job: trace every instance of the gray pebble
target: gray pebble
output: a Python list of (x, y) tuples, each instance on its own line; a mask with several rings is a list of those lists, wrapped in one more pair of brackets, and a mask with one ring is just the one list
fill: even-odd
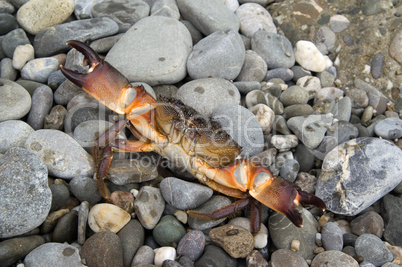
[(187, 59), (187, 69), (188, 73), (193, 79), (210, 78), (221, 78), (229, 80), (234, 80), (239, 75), (245, 59), (245, 50), (244, 45), (240, 36), (237, 32), (233, 31), (221, 30), (213, 33), (199, 41), (193, 48)]
[(334, 75), (327, 71), (322, 71), (324, 72), (320, 72), (317, 76), (320, 80), (321, 86), (322, 88), (329, 87), (334, 85), (335, 77)]
[(322, 237), (322, 241), (324, 249), (327, 251), (331, 250), (342, 251), (343, 247), (343, 233), (342, 231), (337, 224), (332, 222), (327, 222), (323, 227), (321, 233)]
[(322, 141), (318, 147), (314, 149), (311, 149), (311, 151), (314, 155), (314, 156), (320, 160), (323, 160), (328, 153), (338, 145), (338, 141), (337, 137), (331, 136), (324, 136), (324, 137), (322, 140)]
[(29, 111), (31, 107), (31, 97), (26, 89), (14, 82), (4, 79), (0, 79), (0, 122), (4, 121), (9, 120), (19, 119), (25, 116)]
[(43, 129), (44, 125), (45, 118), (51, 110), (53, 103), (53, 91), (47, 86), (45, 85), (37, 88), (32, 96), (32, 106), (30, 111), (28, 114), (27, 122), (34, 130)]
[(195, 27), (190, 21), (185, 20), (181, 20), (181, 21), (186, 27), (190, 33), (191, 35), (193, 45), (194, 45), (203, 38), (203, 34), (196, 28)]
[(299, 144), (296, 149), (295, 153), (294, 154), (295, 159), (299, 162), (300, 166), (300, 171), (306, 172), (311, 170), (313, 168), (315, 159), (314, 156), (314, 154), (304, 145), (303, 144)]
[(284, 111), (283, 112), (283, 116), (285, 119), (289, 119), (293, 117), (300, 116), (306, 116), (312, 114), (314, 111), (312, 107), (310, 105), (306, 104), (292, 104), (292, 105), (285, 107)]
[(324, 26), (319, 28), (316, 34), (316, 38), (315, 43), (318, 47), (319, 44), (323, 44), (326, 49), (327, 53), (323, 53), (326, 54), (329, 52), (331, 52), (335, 49), (336, 35), (329, 27)]
[(25, 142), (28, 137), (34, 130), (31, 126), (23, 121), (19, 120), (8, 120), (0, 123), (0, 153), (4, 154), (9, 148), (14, 147), (23, 147)]
[(123, 253), (123, 260), (124, 266), (130, 266), (133, 261), (134, 256), (139, 249), (144, 243), (144, 236), (145, 234), (144, 229), (139, 221), (133, 219), (124, 226), (117, 234), (121, 241)]
[(66, 242), (68, 243), (72, 243), (77, 240), (78, 228), (78, 212), (75, 210), (73, 210), (68, 213), (59, 219), (55, 228), (53, 232), (53, 238), (52, 238), (54, 242), (62, 243)]
[(153, 16), (157, 15), (164, 16), (172, 18), (179, 20), (180, 18), (180, 14), (176, 1), (172, 0), (156, 0), (158, 1), (154, 1), (151, 7), (150, 15)]
[(368, 16), (377, 14), (381, 12), (382, 10), (381, 3), (375, 0), (362, 0), (360, 6), (364, 15)]
[(334, 267), (346, 267), (344, 266), (352, 267), (359, 267), (359, 263), (352, 257), (340, 251), (334, 251), (326, 251), (319, 254), (312, 261), (310, 266), (313, 267), (329, 266)]
[(246, 94), (254, 90), (259, 90), (261, 89), (261, 85), (259, 82), (255, 81), (236, 81), (238, 82), (233, 82), (233, 85), (238, 89), (240, 93), (245, 94)]
[(31, 235), (31, 236), (11, 238), (0, 242), (0, 261), (3, 266), (11, 266), (19, 260), (23, 258), (34, 249), (39, 246), (45, 243), (44, 237), (37, 235)]
[(351, 116), (352, 107), (352, 103), (350, 98), (348, 97), (344, 97), (340, 99), (335, 106), (335, 110), (333, 111), (334, 117), (334, 118), (339, 120), (342, 121), (349, 121)]
[(195, 267), (202, 267), (210, 265), (215, 266), (237, 266), (237, 260), (231, 257), (220, 247), (213, 245), (207, 245), (205, 249), (204, 253), (200, 259), (196, 262), (194, 264)]
[(193, 209), (201, 205), (207, 201), (213, 194), (213, 190), (206, 186), (193, 183), (185, 181), (172, 177), (167, 177), (160, 182), (160, 187), (161, 193), (166, 202), (178, 209)]
[(123, 35), (123, 33), (116, 35), (95, 40), (96, 41), (91, 42), (90, 46), (95, 52), (103, 54), (103, 53), (107, 53), (117, 42)]
[(284, 110), (284, 109), (283, 105), (279, 99), (271, 94), (270, 95), (269, 93), (265, 95), (266, 99), (266, 104), (274, 111), (275, 115), (279, 115), (283, 114)]
[(373, 234), (381, 238), (383, 233), (384, 223), (384, 222), (381, 216), (377, 213), (373, 211), (368, 211), (357, 217), (350, 222), (350, 226), (354, 234), (359, 236), (365, 233), (372, 234)]
[(84, 243), (86, 239), (86, 232), (87, 222), (89, 214), (89, 206), (90, 204), (86, 201), (82, 201), (79, 207), (78, 212), (78, 218), (77, 237), (77, 243), (81, 245), (84, 244)]
[(285, 179), (291, 182), (294, 182), (296, 178), (299, 171), (300, 166), (296, 159), (287, 159), (281, 167), (280, 170), (280, 176)]
[(72, 98), (82, 93), (83, 89), (73, 83), (69, 80), (65, 80), (57, 89), (54, 93), (54, 98), (55, 104), (62, 105), (66, 106)]
[(17, 71), (12, 65), (12, 60), (9, 58), (3, 58), (0, 62), (0, 78), (5, 79), (12, 80), (10, 81), (15, 81), (15, 80), (17, 77), (18, 72)]
[(266, 74), (267, 70), (267, 65), (263, 58), (257, 53), (255, 51), (251, 50), (247, 50), (245, 53), (245, 58), (244, 63), (239, 74), (236, 79), (238, 81), (252, 81), (261, 82), (264, 78)]
[(374, 128), (375, 133), (379, 136), (388, 139), (397, 139), (401, 137), (402, 135), (402, 120), (398, 118), (392, 117), (394, 118), (387, 118), (378, 122)]
[(383, 53), (378, 53), (374, 55), (371, 61), (371, 74), (374, 79), (377, 79), (381, 77), (383, 64), (384, 62), (384, 58), (382, 54)]
[(329, 21), (330, 27), (335, 33), (341, 32), (345, 30), (349, 27), (350, 21), (343, 15), (338, 15), (338, 14), (330, 17), (330, 23)]
[[(149, 186), (142, 186), (134, 202), (134, 209), (139, 221), (140, 221), (144, 228), (148, 229), (152, 229), (156, 226), (160, 219), (162, 215), (165, 206), (165, 202), (160, 192), (160, 189)], [(148, 200), (152, 199), (152, 201)]]
[(14, 51), (17, 46), (21, 45), (30, 44), (30, 42), (24, 30), (20, 28), (18, 28), (7, 33), (2, 40), (1, 44), (2, 48), (3, 51), (8, 58), (13, 58)]
[(57, 70), (53, 72), (49, 75), (47, 82), (47, 85), (54, 90), (58, 88), (66, 79), (66, 77), (62, 74), (60, 70)]
[(275, 78), (278, 78), (284, 81), (285, 82), (292, 80), (294, 75), (291, 69), (287, 68), (276, 68), (267, 71), (265, 77), (264, 76), (264, 81), (268, 81)]
[(277, 131), (278, 132), (282, 134), (285, 135), (292, 134), (287, 126), (286, 121), (284, 117), (280, 115), (275, 115), (275, 119), (273, 123), (273, 131), (271, 131), (274, 135)]
[(338, 144), (345, 142), (358, 137), (359, 132), (357, 128), (357, 127), (350, 123), (345, 121), (338, 121), (331, 125), (331, 126), (326, 133), (327, 136), (332, 136), (336, 138)]
[(362, 256), (364, 260), (373, 264), (376, 266), (380, 266), (384, 264), (393, 260), (393, 255), (388, 249), (380, 238), (374, 235), (370, 234), (363, 234), (356, 239), (355, 248), (357, 255)]
[(142, 245), (137, 251), (133, 259), (131, 266), (132, 267), (149, 264), (153, 264), (154, 260), (154, 250), (150, 247), (146, 245)]
[(59, 184), (50, 184), (49, 187), (52, 193), (52, 203), (50, 211), (55, 211), (60, 209), (67, 203), (70, 198), (70, 193), (68, 188), (65, 184), (61, 183)]
[(333, 87), (327, 87), (320, 89), (315, 96), (314, 101), (315, 104), (319, 102), (326, 101), (334, 101), (344, 95), (344, 92), (340, 89)]
[(296, 104), (306, 104), (309, 98), (309, 96), (308, 92), (301, 87), (296, 85), (295, 85), (288, 88), (284, 91), (282, 93), (280, 97), (280, 100), (285, 107), (288, 106)]
[(161, 246), (171, 246), (174, 244), (178, 244), (184, 235), (186, 235), (186, 231), (184, 227), (174, 216), (170, 215), (164, 215), (155, 227), (152, 232), (152, 234), (156, 242)]
[(277, 149), (281, 151), (286, 151), (291, 149), (292, 148), (297, 147), (298, 143), (298, 140), (296, 136), (294, 135), (273, 135), (270, 141), (271, 144)]
[(384, 221), (385, 225), (384, 234), (384, 239), (388, 242), (397, 246), (402, 247), (402, 229), (400, 223), (402, 220), (402, 202), (401, 198), (388, 194), (383, 198), (384, 210)]
[(344, 35), (343, 38), (344, 43), (348, 46), (352, 46), (354, 43), (353, 38), (349, 35)]
[(5, 13), (0, 13), (0, 35), (4, 35), (13, 30), (19, 27), (16, 19), (13, 15)]
[(101, 200), (101, 196), (98, 190), (96, 180), (93, 179), (85, 176), (77, 176), (72, 179), (69, 184), (69, 190), (70, 188), (72, 194), (81, 202), (87, 201), (92, 206), (99, 202)]
[(305, 260), (305, 259), (295, 252), (291, 250), (287, 249), (278, 249), (272, 253), (270, 262), (272, 266), (277, 266), (298, 267), (307, 267), (309, 266)]
[(178, 244), (177, 249), (177, 254), (180, 256), (186, 256), (190, 258), (193, 262), (197, 261), (201, 256), (204, 250), (205, 244), (205, 238), (204, 233), (198, 230), (191, 230), (184, 236), (182, 238)]
[(36, 81), (40, 83), (47, 83), (49, 75), (57, 70), (59, 66), (59, 63), (57, 59), (52, 57), (43, 57), (41, 58), (33, 59), (27, 62), (21, 70), (21, 77), (24, 79)]
[(386, 113), (387, 107), (388, 99), (384, 97), (380, 96), (370, 93), (368, 93), (369, 101), (369, 106), (371, 106), (376, 110), (377, 114), (384, 114), (385, 111)]
[(343, 236), (344, 246), (350, 246), (354, 247), (355, 245), (356, 239), (357, 241), (358, 236), (355, 235), (351, 233), (344, 233)]
[(44, 125), (44, 129), (49, 129), (62, 130), (64, 125), (64, 119), (67, 113), (67, 109), (60, 105), (55, 105), (51, 110), (49, 114), (45, 118)]
[(292, 81), (297, 82), (298, 79), (305, 76), (310, 76), (312, 75), (310, 71), (307, 70), (300, 66), (294, 66), (290, 68), (293, 73), (293, 77)]
[(349, 97), (352, 101), (352, 107), (357, 108), (365, 108), (368, 104), (368, 97), (367, 93), (363, 90), (355, 88), (353, 89), (347, 90), (345, 95)]

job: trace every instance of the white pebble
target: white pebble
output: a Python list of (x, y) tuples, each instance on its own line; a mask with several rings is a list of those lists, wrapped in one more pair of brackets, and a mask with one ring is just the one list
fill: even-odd
[(188, 220), (188, 216), (187, 213), (182, 210), (176, 210), (174, 213), (174, 214), (177, 219), (178, 220), (184, 224), (186, 224)]
[(261, 127), (264, 132), (264, 133), (268, 133), (271, 131), (275, 117), (275, 113), (274, 112), (271, 108), (264, 104), (258, 104), (256, 105), (249, 108), (249, 109), (256, 117), (261, 126)]
[(315, 44), (309, 41), (301, 40), (296, 43), (294, 51), (295, 53), (295, 59), (301, 66), (307, 70), (313, 71), (316, 72), (321, 72), (325, 70), (327, 65), (326, 62), (325, 58), (318, 49), (315, 45)]
[(269, 12), (264, 8), (260, 5), (255, 3), (244, 3), (236, 10), (236, 14), (240, 21), (240, 30), (242, 34), (250, 38), (252, 38), (255, 32), (259, 30), (263, 30), (267, 32), (277, 33), (276, 27)]
[(298, 240), (292, 240), (291, 245), (291, 250), (294, 251), (299, 251), (300, 247), (300, 241)]
[(261, 103), (263, 104), (267, 104), (267, 100), (263, 92), (259, 90), (254, 90), (248, 93), (247, 94), (245, 100), (247, 109), (248, 108), (250, 108), (256, 105)]
[(18, 70), (21, 70), (23, 67), (29, 60), (34, 59), (34, 47), (30, 44), (27, 44), (23, 45), (18, 45), (14, 51), (12, 62), (13, 67)]
[(111, 204), (103, 203), (102, 204), (98, 204), (93, 207), (90, 211), (88, 217), (88, 223), (90, 227), (94, 232), (98, 232), (107, 230), (116, 233), (122, 229), (131, 219), (131, 215), (127, 212), (117, 206)]
[(313, 99), (321, 88), (321, 82), (319, 78), (314, 76), (305, 76), (303, 77), (302, 77), (297, 80), (296, 85), (297, 85), (303, 88), (309, 95), (309, 100)]
[(161, 247), (154, 250), (155, 254), (154, 260), (154, 264), (157, 266), (162, 266), (163, 261), (168, 260), (175, 260), (176, 256), (176, 251), (173, 247), (169, 247), (165, 246), (167, 247)]
[(235, 12), (239, 6), (239, 2), (236, 0), (222, 0), (222, 1), (228, 9), (229, 8), (231, 11)]

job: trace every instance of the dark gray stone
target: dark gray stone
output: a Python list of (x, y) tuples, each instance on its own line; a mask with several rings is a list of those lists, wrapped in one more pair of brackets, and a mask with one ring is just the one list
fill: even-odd
[(224, 266), (226, 267), (237, 266), (237, 260), (231, 257), (221, 248), (214, 245), (210, 245), (206, 246), (205, 251), (202, 257), (197, 261), (194, 264), (195, 267), (204, 267), (209, 265), (216, 266)]
[(201, 256), (204, 251), (205, 245), (205, 238), (204, 233), (198, 230), (191, 230), (184, 236), (182, 238), (178, 244), (177, 249), (177, 254), (180, 256), (186, 256), (190, 258), (193, 262), (197, 261)]
[(30, 44), (30, 42), (24, 30), (20, 28), (18, 28), (7, 33), (2, 40), (1, 44), (2, 48), (3, 51), (8, 58), (13, 58), (14, 51), (17, 46), (21, 45)]
[(377, 79), (381, 77), (382, 73), (382, 69), (384, 61), (384, 57), (383, 57), (382, 53), (378, 53), (374, 55), (371, 61), (371, 74), (374, 79)]
[(123, 264), (128, 267), (131, 266), (134, 256), (138, 250), (144, 243), (144, 236), (145, 234), (144, 229), (138, 220), (132, 220), (124, 226), (118, 233), (118, 237), (120, 237), (122, 246), (123, 254)]
[(50, 211), (54, 211), (58, 210), (64, 206), (68, 201), (70, 197), (70, 193), (68, 188), (65, 184), (61, 183), (57, 184), (50, 184), (49, 187), (52, 192), (52, 203)]
[(53, 241), (56, 242), (63, 243), (65, 242), (72, 243), (77, 240), (78, 226), (78, 213), (76, 210), (72, 210), (61, 218), (60, 219), (57, 223), (57, 224), (53, 232)]
[(265, 77), (264, 76), (264, 81), (268, 81), (271, 79), (278, 78), (284, 81), (285, 82), (292, 80), (294, 75), (292, 70), (288, 68), (276, 68), (267, 71)]
[(3, 266), (11, 266), (19, 260), (23, 258), (34, 249), (39, 246), (45, 243), (44, 237), (37, 235), (33, 235), (31, 236), (23, 237), (19, 237), (13, 238), (0, 242), (0, 261)]
[(5, 13), (0, 13), (0, 35), (4, 35), (13, 30), (19, 27), (16, 19), (13, 15)]
[(343, 233), (342, 231), (337, 224), (332, 222), (327, 222), (323, 227), (321, 233), (322, 237), (322, 241), (324, 249), (327, 251), (331, 250), (342, 251), (343, 247)]
[(355, 245), (356, 254), (363, 257), (365, 261), (368, 261), (376, 266), (380, 266), (384, 264), (393, 260), (393, 255), (388, 249), (380, 238), (374, 235), (370, 234), (363, 234), (357, 238)]
[(402, 219), (402, 199), (392, 195), (388, 194), (383, 198), (384, 208), (384, 220), (385, 224), (384, 239), (393, 245), (402, 247), (402, 229), (401, 225)]
[(49, 87), (44, 85), (37, 88), (32, 96), (32, 105), (29, 113), (28, 114), (27, 122), (34, 130), (43, 129), (44, 125), (45, 118), (51, 110), (53, 103), (53, 92)]
[(25, 266), (52, 266), (75, 267), (82, 267), (86, 266), (81, 263), (81, 259), (79, 250), (74, 246), (64, 243), (65, 244), (50, 242), (52, 243), (46, 243), (38, 247), (29, 253), (24, 260)]

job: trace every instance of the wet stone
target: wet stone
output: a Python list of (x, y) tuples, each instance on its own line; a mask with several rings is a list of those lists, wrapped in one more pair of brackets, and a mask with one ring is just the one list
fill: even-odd
[[(353, 216), (361, 212), (393, 189), (401, 182), (402, 162), (402, 155), (400, 149), (392, 143), (383, 139), (362, 137), (362, 138), (353, 139), (338, 146), (326, 155), (322, 166), (322, 170), (317, 184), (316, 195), (322, 199), (327, 205), (327, 209), (336, 213)], [(350, 171), (344, 172), (345, 168)], [(380, 156), (377, 151), (381, 151)], [(337, 188), (343, 188), (339, 191)]]
[(187, 233), (187, 234), (183, 236), (178, 244), (177, 249), (177, 254), (180, 256), (186, 256), (190, 258), (193, 262), (197, 261), (201, 256), (204, 251), (205, 245), (205, 238), (204, 233), (198, 230), (192, 230)]
[(393, 260), (393, 255), (388, 249), (380, 238), (374, 235), (370, 234), (363, 234), (357, 238), (355, 245), (356, 254), (363, 257), (365, 261), (372, 263), (376, 266), (380, 266), (384, 264)]
[(397, 139), (401, 137), (402, 135), (402, 120), (398, 118), (387, 118), (377, 123), (377, 124), (374, 129), (375, 133), (379, 136), (388, 139)]
[(0, 208), (3, 212), (0, 213), (0, 219), (2, 222), (0, 232), (0, 238), (8, 238), (26, 233), (37, 227), (44, 222), (51, 206), (51, 192), (48, 186), (48, 174), (46, 166), (38, 156), (31, 152), (19, 147), (15, 147), (8, 150), (0, 159), (1, 178), (0, 183)]
[(178, 209), (193, 209), (201, 205), (207, 201), (213, 194), (213, 190), (206, 186), (181, 180), (173, 177), (164, 178), (160, 184), (161, 193), (166, 202)]
[(237, 266), (237, 260), (230, 256), (221, 248), (214, 245), (207, 245), (205, 249), (204, 253), (200, 259), (194, 263), (194, 267), (202, 267), (210, 265), (215, 266)]
[(76, 210), (72, 210), (72, 211), (63, 216), (58, 222), (53, 232), (53, 241), (56, 242), (62, 243), (66, 242), (68, 243), (72, 243), (77, 240), (78, 224), (78, 213)]
[(134, 208), (139, 220), (145, 229), (152, 229), (156, 226), (160, 219), (162, 215), (165, 206), (165, 202), (161, 194), (160, 189), (148, 186), (142, 186), (135, 200), (134, 204)]
[(305, 260), (305, 259), (295, 252), (287, 249), (278, 249), (272, 253), (270, 262), (272, 266), (278, 266), (299, 267), (307, 267), (309, 266)]
[(26, 115), (29, 111), (31, 107), (31, 97), (25, 88), (14, 82), (10, 81), (6, 79), (0, 79), (0, 122), (8, 120), (12, 120), (19, 119)]
[(326, 251), (319, 254), (315, 257), (311, 263), (310, 267), (318, 267), (328, 265), (326, 266), (341, 267), (347, 266), (354, 267), (359, 267), (359, 263), (352, 257), (340, 251)]
[(144, 243), (144, 229), (138, 220), (130, 220), (130, 222), (123, 227), (117, 234), (121, 241), (123, 253), (123, 260), (124, 266), (131, 266), (133, 259), (135, 254), (138, 250)]
[(51, 242), (42, 245), (38, 247), (32, 251), (25, 257), (24, 262), (25, 266), (54, 266), (77, 267), (82, 267), (86, 266), (82, 264), (79, 250), (74, 246), (64, 243), (65, 244)]
[(350, 226), (354, 234), (359, 236), (366, 233), (375, 235), (381, 238), (383, 234), (384, 224), (384, 222), (381, 216), (377, 213), (373, 211), (369, 211), (357, 217), (350, 222)]
[(323, 246), (326, 251), (332, 250), (341, 251), (342, 251), (343, 245), (343, 235), (342, 231), (337, 224), (332, 222), (329, 222), (324, 225), (321, 232)]
[(27, 123), (35, 130), (42, 129), (44, 125), (45, 118), (51, 110), (53, 103), (53, 93), (50, 87), (44, 85), (37, 88), (32, 96), (32, 104), (30, 112), (28, 114)]
[(159, 222), (155, 227), (152, 232), (155, 240), (160, 246), (170, 246), (174, 244), (177, 244), (186, 233), (186, 231), (182, 224), (174, 217), (171, 215), (164, 215)]
[(40, 245), (44, 244), (45, 240), (41, 236), (37, 235), (33, 235), (31, 236), (23, 237), (19, 237), (13, 238), (0, 242), (0, 261), (3, 266), (10, 266), (18, 261), (18, 260), (23, 258), (34, 249)]
[(28, 137), (34, 130), (30, 125), (23, 121), (19, 120), (8, 120), (0, 123), (0, 153), (4, 154), (9, 149), (13, 147), (23, 147), (25, 142)]

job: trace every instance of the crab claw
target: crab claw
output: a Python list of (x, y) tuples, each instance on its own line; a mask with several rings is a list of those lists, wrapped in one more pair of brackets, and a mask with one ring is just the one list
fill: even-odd
[(308, 205), (314, 205), (324, 210), (326, 209), (326, 205), (320, 198), (303, 191), (297, 186), (295, 184), (291, 183), (280, 177), (273, 177), (270, 172), (262, 167), (260, 167), (255, 178), (253, 179), (254, 185), (253, 189), (249, 191), (250, 195), (268, 207), (284, 215), (295, 225), (299, 227), (303, 227), (303, 221), (301, 213), (297, 210), (297, 206), (301, 204)]
[(135, 110), (139, 110), (143, 113), (153, 108), (151, 104), (156, 101), (147, 93), (142, 86), (134, 87), (130, 85), (128, 80), (115, 68), (106, 61), (102, 61), (94, 50), (82, 42), (71, 40), (66, 43), (71, 46), (83, 54), (89, 66), (87, 73), (81, 73), (67, 69), (62, 66), (60, 67), (63, 74), (71, 81), (82, 88), (97, 100), (119, 114), (138, 114)]

